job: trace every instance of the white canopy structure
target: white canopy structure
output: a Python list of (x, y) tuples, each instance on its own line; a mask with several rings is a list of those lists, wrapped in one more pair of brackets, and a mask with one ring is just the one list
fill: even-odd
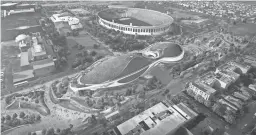
[(18, 35), (15, 39), (15, 42), (19, 42), (27, 38), (28, 36), (24, 34), (22, 34)]

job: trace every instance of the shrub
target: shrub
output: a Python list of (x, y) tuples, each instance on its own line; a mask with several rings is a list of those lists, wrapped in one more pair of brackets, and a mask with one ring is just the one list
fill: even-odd
[(24, 118), (25, 114), (24, 112), (20, 112), (19, 116), (20, 118)]
[(37, 103), (39, 103), (39, 100), (37, 99), (35, 99), (35, 103), (39, 104)]

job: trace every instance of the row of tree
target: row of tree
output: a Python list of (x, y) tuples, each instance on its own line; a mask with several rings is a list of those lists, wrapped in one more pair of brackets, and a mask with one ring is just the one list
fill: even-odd
[[(72, 130), (73, 126), (71, 123), (68, 128), (60, 129), (59, 128), (55, 129), (54, 128), (44, 129), (42, 130), (40, 135), (73, 135), (74, 133)], [(37, 135), (37, 133), (35, 132), (29, 132), (28, 135)]]
[[(19, 117), (18, 117), (17, 113), (15, 113), (11, 116), (7, 114), (6, 116), (2, 116), (1, 119), (1, 121), (2, 125), (6, 125), (10, 127), (15, 127), (20, 125), (31, 124), (32, 124), (41, 120), (41, 116), (39, 114), (35, 115), (36, 114), (30, 114), (26, 115), (24, 112), (20, 112)], [(2, 128), (2, 132), (10, 128)]]

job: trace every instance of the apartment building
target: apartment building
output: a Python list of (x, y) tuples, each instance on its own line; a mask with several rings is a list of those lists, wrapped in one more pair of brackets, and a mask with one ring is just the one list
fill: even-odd
[(208, 85), (213, 88), (226, 89), (232, 84), (232, 79), (231, 79), (228, 77), (224, 75), (217, 73), (215, 75), (215, 73), (211, 71), (201, 76), (200, 79), (202, 82)]
[(212, 99), (211, 98), (214, 94), (215, 96), (216, 91), (215, 89), (208, 85), (204, 83), (199, 80), (194, 81), (196, 82), (190, 82), (189, 85), (188, 89), (192, 90), (196, 95), (200, 95), (206, 100)]

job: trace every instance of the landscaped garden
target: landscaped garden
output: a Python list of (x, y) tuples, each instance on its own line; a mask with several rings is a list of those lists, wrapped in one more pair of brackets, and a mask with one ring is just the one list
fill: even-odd
[(41, 117), (38, 113), (37, 115), (35, 114), (27, 114), (27, 116), (24, 112), (20, 112), (20, 114), (19, 115), (15, 113), (11, 116), (7, 114), (7, 115), (1, 117), (1, 132), (3, 132), (10, 129), (20, 126), (28, 124), (33, 124), (41, 121)]
[(23, 109), (27, 109), (39, 112), (40, 114), (45, 116), (50, 114), (50, 110), (49, 109), (45, 103), (44, 98), (44, 91), (31, 91), (27, 93), (17, 93), (10, 95), (5, 98), (6, 108), (8, 110), (15, 109), (13, 110), (22, 108)]
[(108, 80), (115, 79), (113, 78), (120, 74), (132, 58), (127, 55), (121, 55), (123, 56), (113, 57), (112, 57), (102, 62), (95, 67), (89, 72), (84, 75), (81, 79), (81, 82), (87, 84), (94, 84), (101, 83)]

